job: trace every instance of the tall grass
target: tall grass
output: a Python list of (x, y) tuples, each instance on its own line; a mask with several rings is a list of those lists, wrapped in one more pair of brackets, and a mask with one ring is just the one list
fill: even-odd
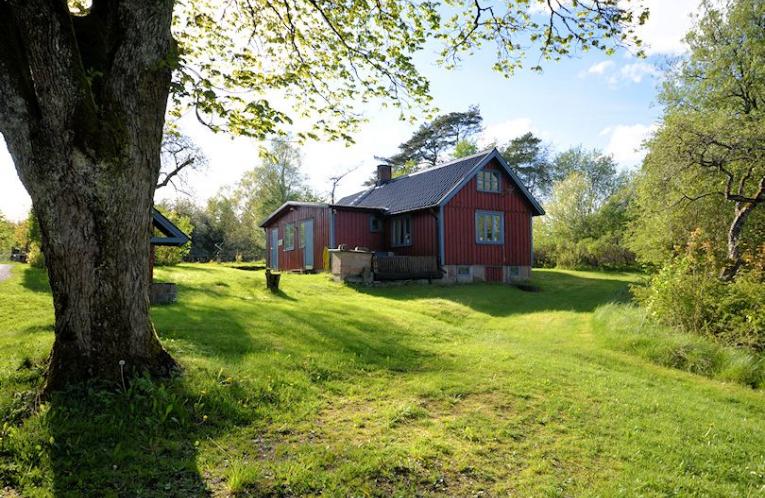
[(597, 308), (592, 317), (593, 330), (610, 348), (635, 354), (663, 366), (679, 369), (723, 381), (740, 383), (755, 388), (765, 388), (765, 355), (723, 345), (711, 338), (678, 331), (670, 327), (656, 323), (649, 317), (644, 309), (625, 304), (607, 304)]

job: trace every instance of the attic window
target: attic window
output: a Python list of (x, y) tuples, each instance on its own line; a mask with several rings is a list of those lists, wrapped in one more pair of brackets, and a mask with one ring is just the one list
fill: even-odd
[(499, 193), (501, 182), (499, 173), (492, 170), (483, 170), (478, 172), (477, 177), (477, 191)]

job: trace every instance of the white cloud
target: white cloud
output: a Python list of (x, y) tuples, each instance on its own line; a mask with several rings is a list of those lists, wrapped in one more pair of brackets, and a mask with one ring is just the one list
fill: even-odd
[(587, 73), (590, 74), (600, 75), (605, 73), (610, 67), (614, 65), (614, 62), (610, 60), (607, 60), (593, 65), (588, 68)]
[(662, 73), (656, 66), (645, 62), (636, 62), (638, 63), (627, 64), (620, 69), (620, 74), (621, 78), (635, 83), (639, 83), (646, 77), (661, 77)]
[(492, 144), (501, 145), (516, 137), (520, 136), (530, 131), (542, 135), (535, 128), (530, 118), (518, 118), (487, 125), (478, 140), (479, 147), (487, 147)]
[(643, 0), (643, 4), (649, 9), (650, 13), (648, 20), (644, 25), (637, 28), (637, 34), (643, 42), (645, 50), (648, 55), (679, 55), (685, 53), (688, 49), (687, 45), (683, 42), (683, 38), (693, 25), (692, 15), (698, 12), (699, 0)]
[(645, 156), (646, 151), (642, 144), (644, 140), (650, 137), (657, 129), (657, 124), (651, 124), (647, 125), (641, 124), (635, 124), (631, 125), (618, 125), (606, 128), (601, 131), (600, 135), (609, 137), (609, 141), (605, 149), (605, 152), (612, 155), (617, 162), (624, 167), (633, 167), (639, 164)]
[(26, 192), (17, 175), (12, 159), (6, 148), (4, 140), (0, 134), (0, 211), (8, 218), (14, 221), (20, 221), (26, 217), (31, 207), (31, 200)]

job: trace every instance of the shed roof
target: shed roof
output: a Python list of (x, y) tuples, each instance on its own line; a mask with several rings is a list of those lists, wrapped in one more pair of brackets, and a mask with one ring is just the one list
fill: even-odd
[(191, 239), (167, 218), (158, 211), (157, 209), (153, 208), (152, 217), (153, 226), (166, 237), (151, 237), (150, 241), (151, 245), (160, 246), (181, 246), (185, 244)]

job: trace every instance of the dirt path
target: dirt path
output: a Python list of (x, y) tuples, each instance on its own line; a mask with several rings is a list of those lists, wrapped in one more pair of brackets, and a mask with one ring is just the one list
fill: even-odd
[(11, 273), (11, 267), (10, 265), (6, 265), (0, 264), (0, 283), (10, 277)]

